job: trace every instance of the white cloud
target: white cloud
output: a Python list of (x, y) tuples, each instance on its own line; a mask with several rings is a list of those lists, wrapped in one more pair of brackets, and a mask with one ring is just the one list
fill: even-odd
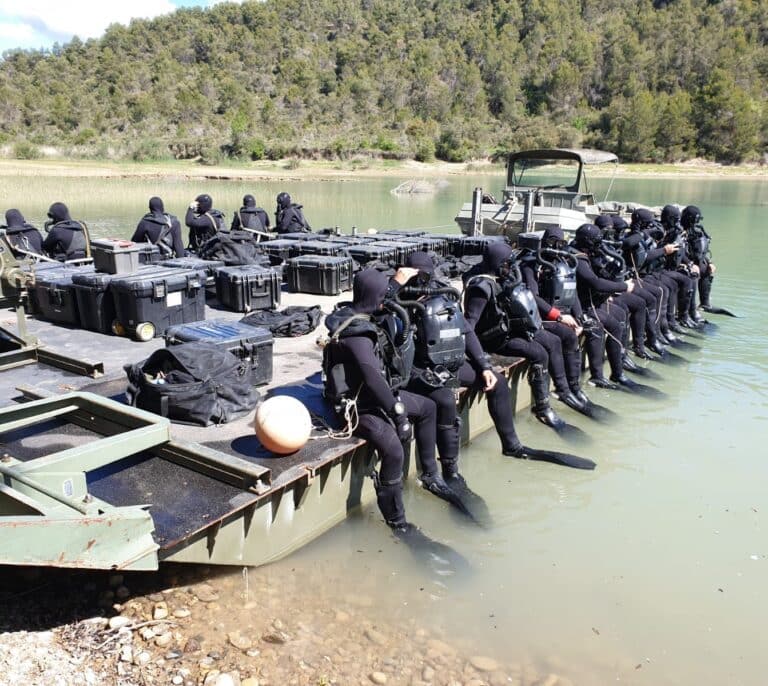
[(25, 24), (0, 22), (0, 38), (24, 43), (33, 38), (35, 33), (31, 26)]
[(168, 0), (133, 0), (126, 2), (79, 0), (26, 0), (22, 2), (15, 0), (0, 0), (0, 15), (6, 22), (14, 20), (18, 22), (19, 30), (45, 35), (61, 40), (67, 40), (75, 34), (84, 39), (100, 36), (111, 23), (128, 24), (132, 18), (150, 18), (175, 11), (176, 6)]

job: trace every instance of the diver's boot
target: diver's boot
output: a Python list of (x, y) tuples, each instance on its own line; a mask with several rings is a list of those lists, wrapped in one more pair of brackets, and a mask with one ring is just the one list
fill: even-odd
[(591, 377), (588, 381), (589, 385), (599, 388), (610, 390), (618, 390), (618, 385), (608, 380), (605, 377), (601, 376), (599, 377)]
[(374, 486), (377, 497), (377, 502), (379, 509), (383, 516), (387, 525), (394, 529), (404, 529), (409, 525), (406, 520), (402, 494), (402, 478), (391, 481), (381, 481), (376, 474), (374, 477)]
[(445, 482), (450, 487), (454, 481), (458, 484), (464, 484), (464, 478), (459, 474), (458, 462), (460, 438), (460, 419), (457, 417), (454, 424), (448, 425), (437, 424), (437, 444), (442, 475)]
[(711, 307), (710, 301), (713, 277), (707, 275), (699, 279), (699, 294), (700, 306), (705, 311)]
[(578, 349), (574, 351), (564, 355), (565, 369), (568, 386), (571, 393), (581, 405), (582, 409), (577, 411), (590, 414), (591, 402), (582, 389), (580, 384), (581, 372), (581, 350)]
[(631, 390), (637, 387), (639, 385), (628, 377), (622, 372), (619, 376), (611, 375), (610, 380), (614, 383), (621, 387)]
[(670, 330), (676, 334), (684, 334), (685, 330), (675, 321), (668, 321), (668, 325)]
[(643, 344), (637, 343), (633, 343), (633, 351), (635, 355), (639, 358), (647, 360), (652, 360), (653, 358), (645, 349)]
[(532, 411), (538, 420), (544, 424), (553, 428), (558, 429), (564, 427), (566, 424), (554, 411), (551, 407), (549, 401), (549, 390), (550, 380), (548, 371), (540, 364), (531, 364), (528, 373), (528, 380), (531, 388), (533, 404), (532, 405)]
[(659, 337), (655, 337), (647, 343), (648, 347), (654, 352), (663, 358), (667, 351), (660, 341)]
[(626, 350), (622, 354), (622, 366), (625, 371), (633, 372), (637, 373), (642, 369), (630, 359)]

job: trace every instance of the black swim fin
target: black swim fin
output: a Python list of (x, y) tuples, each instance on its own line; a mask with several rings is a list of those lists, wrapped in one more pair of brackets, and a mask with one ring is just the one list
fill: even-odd
[(520, 446), (520, 448), (514, 451), (503, 451), (505, 455), (516, 458), (543, 461), (582, 470), (592, 470), (596, 467), (596, 463), (589, 459), (576, 456), (571, 454), (554, 451), (536, 449), (525, 446)]
[(650, 398), (661, 399), (667, 397), (666, 394), (651, 386), (638, 383), (626, 376), (626, 374), (622, 374), (622, 376), (617, 378), (611, 377), (612, 382), (620, 386), (621, 390)]
[(447, 484), (439, 474), (431, 475), (420, 475), (419, 480), (423, 488), (437, 497), (446, 501), (464, 515), (470, 519), (474, 519), (472, 513), (458, 492), (447, 485)]
[(668, 350), (666, 350), (663, 355), (657, 357), (653, 361), (660, 363), (672, 366), (680, 366), (686, 363), (685, 358), (675, 354)]
[(449, 546), (432, 539), (418, 527), (410, 523), (406, 523), (392, 528), (392, 532), (397, 539), (405, 544), (416, 558), (427, 565), (434, 572), (441, 577), (453, 576), (468, 572), (471, 568), (466, 558)]
[(678, 349), (682, 351), (687, 350), (692, 352), (701, 351), (701, 346), (695, 344), (681, 339), (682, 338), (678, 338), (670, 344), (673, 347)]
[(484, 498), (472, 490), (466, 482), (463, 476), (457, 474), (445, 479), (447, 485), (460, 499), (469, 511), (469, 515), (475, 523), (483, 527), (487, 528), (491, 526), (492, 520), (488, 506)]
[(562, 438), (567, 441), (583, 445), (591, 442), (591, 438), (587, 432), (576, 426), (564, 422), (555, 429), (556, 433)]
[(706, 312), (712, 314), (723, 315), (732, 317), (737, 318), (741, 317), (724, 308), (707, 306), (701, 308)]

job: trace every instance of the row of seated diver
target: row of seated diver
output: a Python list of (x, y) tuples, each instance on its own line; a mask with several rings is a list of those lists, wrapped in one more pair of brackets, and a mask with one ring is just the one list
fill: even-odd
[[(379, 510), (396, 535), (413, 536), (419, 530), (407, 521), (403, 501), (403, 471), (411, 440), (415, 441), (419, 457), (421, 486), (475, 520), (482, 516), (482, 499), (471, 490), (459, 471), (460, 421), (457, 404), (459, 388), (484, 395), (505, 456), (541, 460), (583, 469), (593, 469), (594, 461), (566, 453), (537, 449), (521, 444), (516, 432), (508, 382), (492, 365), (490, 354), (526, 359), (534, 415), (546, 426), (563, 433), (569, 427), (550, 405), (550, 385), (559, 403), (597, 420), (610, 412), (588, 398), (582, 387), (582, 340), (591, 387), (642, 394), (652, 388), (629, 377), (645, 371), (629, 356), (661, 362), (673, 356), (670, 348), (695, 348), (685, 337), (708, 324), (699, 312), (731, 314), (709, 303), (716, 267), (711, 261), (710, 240), (698, 207), (666, 205), (658, 220), (648, 208), (634, 209), (629, 224), (618, 215), (602, 215), (578, 228), (570, 244), (559, 227), (521, 237), (515, 248), (502, 238), (488, 242), (481, 261), (463, 275), (463, 295), (435, 273), (435, 255), (415, 251), (390, 278), (377, 269), (364, 268), (354, 277), (352, 302), (340, 303), (326, 319), (328, 338), (322, 354), (325, 392), (349, 434), (368, 440), (379, 456), (379, 470), (372, 472)], [(217, 232), (226, 231), (223, 213), (213, 208), (211, 196), (202, 193), (189, 205), (184, 221), (189, 228), (188, 249), (183, 248), (179, 219), (165, 212), (161, 198), (153, 197), (131, 240), (161, 245), (170, 257), (192, 253)], [(6, 231), (15, 250), (68, 260), (86, 256), (87, 232), (84, 222), (72, 220), (64, 203), (51, 204), (46, 239), (15, 210), (6, 211)], [(284, 233), (311, 230), (301, 209), (285, 192), (278, 194), (274, 230), (266, 212), (247, 194), (229, 229)], [(610, 373), (606, 379), (603, 370), (606, 357)]]
[[(140, 220), (130, 240), (140, 243), (148, 242), (158, 246), (165, 257), (181, 257), (197, 251), (209, 239), (217, 233), (227, 231), (224, 213), (214, 207), (210, 194), (200, 194), (190, 203), (186, 211), (185, 223), (189, 230), (188, 245), (184, 248), (181, 225), (177, 217), (165, 211), (163, 200), (157, 196), (150, 198), (148, 211)], [(85, 222), (71, 218), (68, 207), (63, 202), (55, 202), (49, 208), (44, 228), (46, 233), (45, 238), (34, 225), (29, 223), (18, 209), (8, 209), (5, 214), (6, 223), (2, 226), (17, 256), (31, 255), (59, 261), (79, 260), (89, 256), (89, 232)], [(266, 211), (257, 205), (253, 195), (244, 195), (242, 207), (233, 214), (230, 231), (244, 229), (265, 235), (272, 231), (279, 234), (312, 231), (300, 205), (293, 202), (287, 192), (277, 194), (274, 229)]]

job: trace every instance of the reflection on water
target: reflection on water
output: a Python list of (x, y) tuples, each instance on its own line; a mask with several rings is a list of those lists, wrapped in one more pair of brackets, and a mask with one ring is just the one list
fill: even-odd
[[(465, 646), (508, 662), (535, 665), (538, 673), (558, 672), (581, 684), (763, 684), (768, 671), (765, 579), (768, 574), (766, 422), (768, 415), (768, 354), (766, 350), (766, 249), (762, 229), (768, 196), (765, 180), (618, 180), (612, 197), (662, 204), (671, 200), (700, 206), (713, 239), (714, 260), (719, 267), (712, 302), (743, 315), (738, 319), (710, 316), (718, 326), (694, 341), (702, 350), (675, 351), (687, 361), (680, 367), (655, 365), (665, 378), (649, 382), (667, 394), (662, 401), (591, 389), (589, 395), (621, 416), (615, 424), (598, 424), (558, 406), (569, 421), (591, 434), (592, 443), (574, 450), (599, 462), (593, 473), (500, 457), (496, 434), (485, 434), (462, 452), (463, 471), (473, 489), (485, 497), (493, 516), (493, 527), (484, 530), (453, 516), (443, 502), (409, 484), (405, 503), (410, 518), (471, 562), (471, 572), (459, 574), (415, 555), (391, 537), (373, 508), (362, 512), (270, 570), (273, 579), (290, 574), (314, 595), (331, 600), (354, 589), (376, 599), (370, 614), (396, 622), (420, 622)], [(64, 200), (99, 233), (128, 235), (154, 193), (164, 196), (168, 208), (179, 215), (198, 192), (209, 192), (229, 217), (247, 191), (271, 212), (277, 191), (289, 190), (315, 226), (445, 227), (437, 231), (453, 230), (452, 217), (477, 184), (495, 192), (504, 184), (500, 178), (458, 179), (432, 197), (395, 197), (388, 192), (396, 181), (272, 183), (24, 179), (24, 189), (7, 184), (4, 201), (38, 220), (52, 200)], [(564, 442), (525, 413), (517, 419), (523, 440), (536, 447), (568, 450)]]

